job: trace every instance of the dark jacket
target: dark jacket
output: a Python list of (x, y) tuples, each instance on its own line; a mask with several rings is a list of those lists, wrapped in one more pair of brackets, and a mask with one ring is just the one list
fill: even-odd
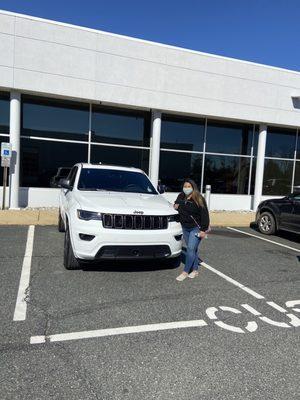
[[(187, 200), (187, 199), (184, 193), (180, 193), (174, 203), (179, 205), (178, 211), (180, 222), (183, 227), (189, 228), (193, 228), (199, 225), (202, 231), (206, 231), (208, 229), (210, 221), (209, 220), (209, 214), (206, 202), (202, 196), (203, 203), (203, 207), (199, 207), (193, 200)], [(194, 222), (193, 218), (196, 220), (197, 224)]]

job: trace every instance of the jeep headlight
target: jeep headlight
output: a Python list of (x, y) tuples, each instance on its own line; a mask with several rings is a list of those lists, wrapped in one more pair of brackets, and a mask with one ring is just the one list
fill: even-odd
[(94, 220), (101, 220), (102, 218), (102, 217), (101, 213), (97, 212), (88, 211), (84, 210), (77, 210), (77, 214), (79, 219), (87, 221)]

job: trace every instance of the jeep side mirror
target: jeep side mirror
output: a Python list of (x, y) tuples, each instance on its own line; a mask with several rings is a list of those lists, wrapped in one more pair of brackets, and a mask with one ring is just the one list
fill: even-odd
[(60, 187), (68, 190), (72, 190), (73, 188), (71, 184), (70, 185), (70, 180), (66, 179), (60, 179), (58, 184)]

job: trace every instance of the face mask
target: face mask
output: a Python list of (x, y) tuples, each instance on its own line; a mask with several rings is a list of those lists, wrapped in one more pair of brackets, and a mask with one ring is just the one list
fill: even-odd
[(183, 191), (186, 196), (189, 196), (193, 191), (193, 189), (191, 188), (183, 188)]

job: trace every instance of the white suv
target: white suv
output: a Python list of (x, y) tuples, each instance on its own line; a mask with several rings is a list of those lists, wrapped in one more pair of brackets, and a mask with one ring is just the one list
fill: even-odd
[(61, 189), (58, 230), (65, 233), (64, 256), (64, 264), (67, 269), (75, 269), (80, 267), (81, 262), (94, 260), (163, 259), (171, 258), (176, 262), (181, 254), (182, 242), (182, 231), (181, 226), (177, 221), (177, 213), (172, 206), (153, 186), (149, 179), (143, 171), (138, 169), (104, 165), (86, 164), (76, 164), (71, 170), (68, 178), (60, 181)]

